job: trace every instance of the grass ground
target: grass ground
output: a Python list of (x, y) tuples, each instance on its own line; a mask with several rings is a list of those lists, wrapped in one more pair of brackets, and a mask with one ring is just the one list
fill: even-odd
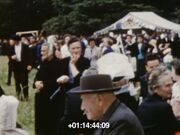
[[(24, 130), (25, 129), (28, 133), (29, 132), (30, 135), (34, 135), (34, 95), (35, 91), (32, 87), (32, 84), (36, 71), (34, 70), (33, 69), (29, 75), (29, 92), (30, 100), (28, 102), (22, 101), (20, 101), (18, 109), (18, 115), (17, 120), (20, 124)], [(7, 72), (8, 70), (7, 65), (8, 61), (7, 57), (3, 56), (0, 56), (0, 84), (5, 91), (6, 95), (14, 95), (15, 97), (15, 90), (14, 79), (12, 76), (12, 82), (11, 86), (7, 86), (6, 84), (7, 80)]]

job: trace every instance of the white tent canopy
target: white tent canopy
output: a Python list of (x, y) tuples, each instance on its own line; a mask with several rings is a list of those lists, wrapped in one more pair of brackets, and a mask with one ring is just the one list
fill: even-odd
[(131, 12), (129, 13), (121, 19), (117, 21), (109, 26), (101, 30), (94, 32), (94, 34), (92, 35), (96, 36), (108, 33), (110, 31), (120, 29), (131, 29), (144, 28), (142, 27), (147, 28), (153, 30), (170, 30), (175, 32), (180, 33), (180, 25), (163, 18), (153, 12)]

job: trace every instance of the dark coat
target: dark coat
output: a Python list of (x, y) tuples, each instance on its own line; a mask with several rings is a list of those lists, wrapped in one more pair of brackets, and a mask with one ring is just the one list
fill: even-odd
[(179, 54), (180, 46), (180, 40), (177, 36), (172, 43), (171, 41), (171, 43), (170, 46), (172, 50), (172, 54), (174, 58), (175, 57), (179, 59), (180, 57), (180, 52)]
[(131, 51), (131, 55), (132, 57), (136, 57), (137, 61), (137, 66), (136, 79), (137, 79), (141, 78), (139, 77), (145, 74), (146, 73), (145, 64), (145, 59), (147, 55), (147, 50), (148, 52), (149, 45), (145, 43), (143, 43), (141, 49), (140, 49), (142, 53), (143, 57), (144, 56), (142, 59), (138, 59), (138, 56), (140, 52), (138, 47), (138, 43), (134, 43), (133, 45), (127, 47), (127, 49)]
[(32, 60), (32, 66), (33, 68), (37, 68), (37, 67), (39, 63), (37, 56), (37, 45), (32, 45), (34, 46), (30, 46), (29, 49), (31, 54)]
[(61, 67), (60, 67), (61, 65), (59, 60), (53, 58), (52, 60), (48, 61), (46, 60), (41, 62), (34, 81), (43, 81), (44, 86), (43, 90), (42, 90), (39, 92), (48, 98), (52, 95), (59, 86), (57, 82), (56, 81), (57, 79), (60, 75), (61, 71)]
[[(90, 66), (90, 61), (86, 58), (82, 56), (81, 56), (76, 63), (76, 66), (79, 71), (79, 73), (74, 79), (74, 83), (68, 83), (64, 85), (66, 86), (64, 86), (66, 90), (68, 90), (77, 86), (79, 86), (80, 78), (84, 70), (89, 68)], [(70, 57), (68, 57), (61, 60), (61, 72), (62, 70), (61, 74), (63, 75), (65, 75), (69, 76), (69, 67)]]
[(100, 128), (95, 131), (94, 135), (144, 135), (143, 129), (138, 119), (132, 111), (122, 103), (119, 102), (119, 100), (115, 100), (117, 101), (114, 101), (103, 117), (100, 121), (100, 123), (103, 122), (108, 122), (110, 126), (109, 128)]
[(56, 80), (60, 75), (60, 64), (58, 60), (54, 59), (53, 59), (49, 61), (45, 61), (41, 62), (40, 67), (38, 70), (37, 75), (36, 73), (35, 81), (43, 81), (44, 87), (41, 91), (36, 93), (35, 96), (35, 130), (37, 135), (59, 135), (59, 123), (64, 111), (64, 94), (60, 92), (52, 99), (50, 99), (50, 98), (57, 89), (59, 86)]
[(9, 44), (3, 43), (2, 44), (2, 55), (7, 55), (8, 56), (9, 55), (9, 51), (11, 47)]
[(19, 99), (23, 98), (19, 95), (21, 95), (21, 91), (23, 91), (23, 93), (24, 97), (27, 101), (29, 96), (28, 87), (28, 72), (27, 67), (28, 65), (32, 65), (32, 61), (29, 48), (27, 45), (22, 44), (21, 49), (21, 61), (13, 60), (11, 57), (16, 54), (15, 51), (15, 46), (12, 46), (12, 47), (9, 53), (10, 53), (9, 56), (10, 60), (9, 64), (11, 69), (14, 73), (16, 93)]
[[(80, 110), (81, 100), (79, 95), (75, 94), (74, 94), (67, 93), (67, 91), (74, 87), (79, 86), (80, 81), (80, 77), (81, 77), (84, 70), (89, 68), (90, 66), (90, 61), (82, 56), (78, 59), (78, 60), (76, 64), (77, 69), (79, 70), (79, 74), (74, 78), (74, 82), (72, 83), (68, 83), (62, 86), (66, 90), (64, 91), (66, 94), (65, 107), (64, 116), (61, 121), (61, 127), (63, 131), (61, 134), (63, 135), (67, 134), (70, 135), (74, 135), (77, 133), (81, 133), (85, 131), (88, 132), (88, 130), (87, 129), (83, 131), (82, 129), (73, 129), (75, 130), (69, 129), (67, 125), (75, 121), (84, 122), (86, 122), (87, 121), (86, 116), (84, 116), (82, 111)], [(69, 76), (69, 67), (70, 57), (67, 57), (61, 61), (62, 69), (62, 70), (61, 74)]]
[(145, 135), (174, 135), (174, 133), (176, 130), (177, 124), (176, 119), (173, 113), (172, 108), (167, 102), (157, 95), (151, 95), (146, 98), (139, 107), (138, 112), (138, 116), (143, 126), (145, 133)]
[(138, 107), (138, 103), (134, 96), (131, 96), (129, 92), (129, 91), (125, 92), (124, 92), (120, 94), (116, 95), (117, 98), (128, 107), (136, 114), (137, 109)]
[(148, 95), (148, 80), (149, 74), (147, 73), (141, 77), (140, 78), (140, 87), (141, 85), (140, 96), (144, 97), (143, 98), (143, 99), (147, 97)]
[[(131, 51), (131, 55), (132, 57), (136, 57), (136, 59), (139, 53), (138, 44), (139, 43), (135, 43), (132, 45), (127, 47), (127, 49)], [(147, 51), (149, 47), (149, 45), (144, 43), (143, 44), (141, 48), (141, 51), (144, 56), (148, 55), (147, 54)]]
[[(30, 65), (32, 65), (32, 57), (28, 46), (23, 44), (22, 43), (21, 54), (21, 62), (17, 62), (16, 60), (12, 60), (11, 58), (13, 70), (15, 72), (23, 72), (27, 70), (27, 66)], [(9, 49), (9, 55), (10, 57), (14, 55), (15, 55), (15, 46), (13, 46), (13, 48), (12, 46), (10, 51)]]

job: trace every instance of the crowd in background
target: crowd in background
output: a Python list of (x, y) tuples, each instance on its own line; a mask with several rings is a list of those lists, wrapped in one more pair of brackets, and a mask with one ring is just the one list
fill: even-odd
[[(80, 79), (84, 71), (90, 67), (97, 68), (97, 61), (102, 57), (110, 53), (118, 53), (127, 56), (128, 60), (131, 64), (135, 77), (128, 80), (129, 85), (128, 86), (128, 90), (123, 87), (125, 91), (120, 93), (116, 93), (117, 98), (127, 105), (138, 117), (144, 129), (145, 135), (172, 135), (179, 130), (180, 106), (180, 52), (180, 39), (177, 33), (158, 32), (135, 34), (131, 33), (121, 34), (121, 36), (115, 34), (111, 34), (98, 37), (88, 37), (82, 36), (78, 37), (70, 34), (58, 35), (53, 35), (47, 36), (46, 33), (42, 33), (39, 37), (32, 36), (21, 36), (13, 35), (6, 39), (0, 40), (0, 54), (8, 56), (8, 66), (7, 85), (11, 85), (12, 74), (14, 75), (15, 83), (15, 88), (17, 96), (20, 101), (29, 101), (29, 95), (28, 74), (33, 69), (37, 70), (36, 78), (35, 76), (33, 88), (36, 89), (35, 100), (35, 131), (37, 135), (73, 135), (82, 133), (85, 134), (92, 134), (93, 130), (81, 129), (69, 129), (68, 125), (74, 121), (85, 122), (91, 122), (85, 117), (80, 109), (81, 100), (78, 95), (66, 93), (71, 89), (79, 85)], [(114, 78), (121, 81), (121, 85), (123, 86), (127, 84), (127, 79), (123, 80), (121, 77)]]

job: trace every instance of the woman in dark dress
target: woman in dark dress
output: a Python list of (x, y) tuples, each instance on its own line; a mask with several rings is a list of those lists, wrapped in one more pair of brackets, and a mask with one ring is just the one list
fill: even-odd
[(36, 89), (35, 98), (35, 129), (36, 135), (59, 135), (59, 122), (64, 110), (64, 95), (61, 93), (59, 93), (54, 96), (53, 96), (55, 92), (58, 88), (59, 86), (56, 80), (60, 74), (60, 64), (58, 60), (52, 57), (54, 56), (49, 53), (49, 45), (47, 44), (43, 44), (41, 49), (42, 59), (40, 66), (36, 75), (34, 84)]
[(177, 122), (175, 117), (173, 113), (171, 105), (166, 101), (171, 98), (172, 92), (172, 88), (173, 82), (170, 73), (163, 67), (161, 66), (156, 69), (152, 71), (149, 77), (149, 85), (151, 90), (151, 94), (146, 98), (144, 100), (140, 105), (137, 113), (140, 120), (142, 124), (146, 135), (174, 135), (177, 129)]

